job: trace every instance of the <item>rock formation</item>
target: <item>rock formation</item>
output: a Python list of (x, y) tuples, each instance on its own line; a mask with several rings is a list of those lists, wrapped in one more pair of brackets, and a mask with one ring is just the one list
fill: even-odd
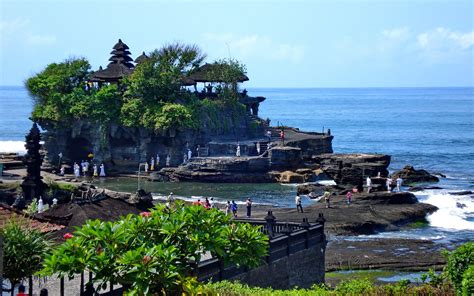
[(26, 141), (25, 148), (27, 149), (27, 153), (24, 157), (24, 163), (27, 168), (27, 174), (23, 181), (21, 185), (23, 192), (23, 196), (27, 202), (32, 199), (41, 197), (45, 188), (45, 185), (42, 180), (41, 173), (41, 165), (43, 161), (43, 158), (40, 154), (40, 150), (41, 146), (40, 142), (41, 138), (40, 132), (36, 123), (34, 123), (29, 133), (26, 137)]
[(439, 182), (439, 178), (435, 176), (432, 175), (425, 170), (421, 169), (422, 170), (417, 170), (412, 166), (406, 166), (401, 170), (394, 173), (393, 172), (392, 178), (397, 180), (398, 176), (402, 178), (404, 183), (407, 184), (417, 183), (430, 182)]

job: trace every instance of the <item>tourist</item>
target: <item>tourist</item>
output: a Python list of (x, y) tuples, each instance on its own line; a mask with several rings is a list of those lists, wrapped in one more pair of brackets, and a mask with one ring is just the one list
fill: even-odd
[(63, 166), (61, 166), (59, 175), (62, 176), (66, 175), (65, 174), (65, 167)]
[(401, 187), (403, 180), (399, 175), (398, 178), (397, 177), (396, 182), (397, 192), (400, 192), (401, 191)]
[(232, 212), (234, 217), (237, 217), (238, 206), (234, 200), (232, 200), (231, 207)]
[(229, 215), (229, 214), (231, 210), (231, 206), (230, 201), (227, 201), (227, 203), (225, 209), (225, 214), (228, 215)]
[(75, 162), (73, 168), (74, 166), (74, 174), (76, 178), (80, 177), (80, 169), (79, 165)]
[(214, 209), (215, 208), (217, 208), (216, 203), (217, 202), (215, 202), (213, 197), (211, 197), (209, 203), (210, 201), (210, 207)]
[(271, 142), (272, 133), (271, 130), (267, 130), (266, 132), (266, 136), (267, 136), (269, 142)]
[(38, 200), (38, 213), (42, 213), (44, 209), (44, 203), (41, 196), (40, 196)]
[(282, 143), (283, 144), (284, 144), (285, 138), (285, 133), (283, 128), (280, 132), (280, 139)]
[(202, 206), (202, 204), (199, 198), (197, 201), (193, 202), (193, 205), (198, 206)]
[(105, 171), (105, 166), (103, 162), (100, 166), (100, 177), (104, 177), (106, 176)]
[(167, 203), (171, 204), (169, 205), (173, 204), (174, 200), (173, 192), (170, 192), (170, 193), (167, 198)]
[(192, 157), (192, 152), (188, 147), (187, 156), (188, 162)]
[(196, 152), (197, 157), (200, 157), (200, 145), (197, 145)]
[(260, 155), (261, 148), (260, 147), (260, 142), (258, 142), (257, 141), (256, 146), (257, 155)]
[(84, 161), (83, 164), (83, 175), (86, 176), (88, 172), (89, 163), (86, 161)]
[(349, 206), (352, 202), (352, 192), (350, 191), (349, 190), (346, 194), (346, 202)]
[(156, 166), (159, 167), (160, 163), (160, 157), (157, 153), (156, 158)]
[(391, 192), (392, 179), (389, 177), (387, 177), (386, 182), (387, 192)]
[(145, 162), (144, 167), (145, 172), (148, 172), (149, 167), (148, 162)]
[(18, 291), (17, 296), (27, 296), (29, 295), (25, 293), (25, 286), (22, 284), (20, 284), (18, 288)]
[(246, 217), (247, 215), (247, 218), (250, 218), (251, 216), (252, 202), (250, 198), (247, 198), (246, 205), (247, 213)]
[(170, 163), (171, 157), (169, 153), (166, 158), (166, 166), (169, 167), (170, 165)]
[(52, 206), (55, 207), (53, 206), (57, 206), (58, 200), (55, 196), (52, 201), (53, 202)]
[(187, 160), (187, 155), (185, 152), (183, 155), (183, 164), (186, 164)]
[(151, 159), (150, 170), (153, 171), (154, 171), (155, 163), (155, 161), (153, 157)]
[(94, 164), (93, 167), (93, 175), (94, 177), (98, 177), (99, 176), (98, 172), (98, 168), (97, 164)]
[(204, 206), (206, 209), (210, 209), (211, 207), (211, 205), (209, 200), (206, 196)]
[(367, 194), (368, 192), (369, 194), (372, 188), (372, 181), (370, 177), (368, 176), (366, 179)]
[(236, 154), (237, 157), (240, 157), (241, 156), (241, 152), (240, 143), (237, 143)]
[(331, 194), (329, 190), (327, 188), (326, 190), (323, 195), (323, 196), (325, 200), (326, 208), (330, 208), (330, 202)]
[(300, 193), (297, 193), (295, 198), (295, 202), (297, 210), (297, 212), (300, 212), (300, 209), (302, 214), (303, 212), (302, 203), (301, 198), (299, 194)]

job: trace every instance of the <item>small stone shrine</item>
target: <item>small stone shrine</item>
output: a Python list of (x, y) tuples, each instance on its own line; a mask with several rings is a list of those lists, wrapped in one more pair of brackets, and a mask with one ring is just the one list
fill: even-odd
[(24, 163), (27, 168), (27, 174), (23, 181), (21, 185), (24, 197), (26, 201), (42, 196), (44, 191), (45, 185), (42, 180), (41, 173), (41, 166), (43, 161), (43, 157), (41, 156), (39, 151), (41, 147), (40, 141), (41, 137), (40, 132), (35, 121), (28, 135), (26, 135), (26, 141), (25, 148), (28, 150), (24, 157)]

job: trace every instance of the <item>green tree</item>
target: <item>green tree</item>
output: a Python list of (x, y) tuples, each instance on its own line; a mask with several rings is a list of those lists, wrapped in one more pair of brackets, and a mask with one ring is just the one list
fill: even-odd
[(455, 250), (451, 252), (445, 252), (445, 256), (447, 256), (447, 263), (444, 269), (444, 271), (447, 275), (451, 281), (458, 295), (461, 295), (462, 291), (462, 287), (463, 275), (470, 265), (474, 265), (474, 242), (469, 242), (464, 244)]
[[(51, 246), (51, 242), (44, 234), (30, 226), (28, 220), (18, 217), (9, 221), (0, 231), (0, 235), (4, 236), (4, 272), (3, 276), (9, 280), (13, 287), (22, 280), (32, 275), (36, 272), (41, 269), (41, 264), (45, 256), (49, 253)], [(13, 289), (11, 293), (13, 296)]]
[(159, 204), (151, 212), (138, 215), (129, 215), (116, 222), (90, 221), (75, 232), (73, 237), (57, 248), (45, 261), (43, 275), (57, 274), (71, 277), (85, 269), (95, 273), (94, 281), (104, 285), (108, 282), (121, 284), (129, 294), (143, 295), (151, 293), (163, 293), (178, 294), (191, 282), (191, 273), (204, 254), (211, 254), (222, 259), (226, 263), (233, 262), (239, 265), (256, 266), (267, 252), (267, 237), (256, 228), (247, 224), (235, 223), (227, 216), (216, 210), (208, 210), (200, 206), (186, 206), (179, 202), (171, 210)]

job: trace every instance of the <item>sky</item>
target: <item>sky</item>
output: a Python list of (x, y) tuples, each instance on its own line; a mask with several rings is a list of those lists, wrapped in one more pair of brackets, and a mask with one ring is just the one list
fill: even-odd
[(245, 1), (168, 1), (122, 0), (82, 1), (0, 0), (0, 85), (22, 85), (27, 78), (42, 70), (49, 63), (62, 61), (71, 57), (86, 57), (94, 70), (107, 65), (110, 51), (120, 37), (129, 47), (133, 58), (174, 41), (196, 44), (208, 55), (208, 63), (220, 58), (234, 58), (245, 64), (250, 80), (245, 87), (429, 87), (474, 86), (474, 1), (432, 1), (418, 0), (396, 1), (316, 1), (267, 1), (263, 0)]

